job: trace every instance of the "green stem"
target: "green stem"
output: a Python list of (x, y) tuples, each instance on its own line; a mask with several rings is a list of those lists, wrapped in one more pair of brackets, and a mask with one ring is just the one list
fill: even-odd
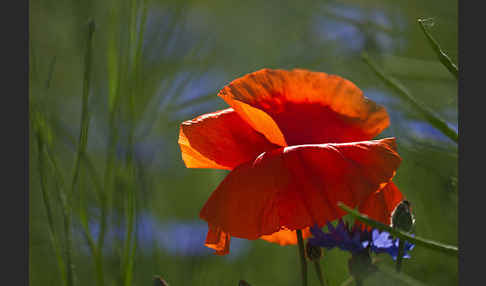
[(126, 194), (126, 225), (127, 225), (123, 250), (123, 261), (122, 268), (123, 282), (124, 286), (132, 285), (134, 249), (134, 228), (135, 224), (134, 220), (135, 216), (134, 211), (134, 175), (133, 160), (134, 138), (135, 116), (135, 105), (134, 90), (136, 82), (136, 72), (137, 68), (136, 57), (136, 49), (132, 49), (136, 42), (136, 33), (138, 5), (137, 0), (130, 0), (130, 10), (129, 25), (130, 37), (127, 43), (127, 49), (129, 58), (126, 71), (128, 90), (127, 88), (128, 104), (128, 123), (129, 121), (128, 132), (127, 149), (125, 165), (128, 172), (128, 178), (129, 182), (125, 190)]
[(449, 56), (444, 52), (442, 50), (439, 44), (438, 43), (426, 29), (424, 23), (428, 20), (426, 19), (418, 19), (418, 21), (419, 25), (429, 42), (441, 63), (443, 64), (456, 79), (458, 79), (458, 70), (457, 66), (453, 63)]
[(458, 247), (444, 244), (435, 241), (429, 240), (416, 236), (412, 236), (406, 232), (400, 231), (389, 226), (376, 221), (371, 219), (367, 216), (362, 214), (357, 211), (352, 209), (348, 206), (338, 201), (338, 206), (360, 221), (372, 227), (383, 231), (383, 230), (388, 232), (392, 235), (404, 241), (408, 241), (414, 244), (426, 247), (430, 249), (442, 252), (446, 254), (451, 255), (457, 257), (458, 253)]
[(68, 286), (73, 286), (74, 284), (74, 266), (72, 260), (72, 234), (71, 229), (72, 213), (71, 209), (67, 209), (64, 213), (64, 223), (65, 245), (65, 251), (67, 271), (67, 276)]
[[(86, 235), (86, 238), (91, 249), (95, 260), (95, 264), (97, 276), (97, 282), (102, 286), (104, 282), (103, 257), (102, 243), (100, 243), (104, 237), (104, 230), (106, 226), (106, 196), (102, 188), (100, 180), (93, 164), (86, 153), (83, 153), (82, 157), (85, 167), (89, 173), (95, 186), (96, 191), (98, 195), (98, 199), (101, 207), (101, 212), (102, 230), (98, 238), (97, 244), (90, 235)], [(83, 226), (85, 234), (89, 234), (89, 229), (87, 226)]]
[(46, 155), (49, 162), (52, 173), (56, 183), (55, 182), (57, 193), (57, 198), (61, 206), (63, 219), (64, 240), (65, 245), (64, 250), (64, 254), (66, 258), (65, 264), (66, 272), (66, 282), (68, 286), (74, 285), (74, 267), (71, 255), (72, 251), (71, 222), (72, 208), (68, 201), (66, 193), (64, 187), (64, 181), (61, 173), (57, 166), (56, 160), (51, 153), (48, 145), (44, 146)]
[(56, 180), (56, 184), (58, 199), (61, 205), (62, 209), (62, 213), (64, 222), (63, 227), (64, 225), (65, 255), (66, 259), (67, 279), (67, 285), (71, 286), (74, 285), (74, 265), (72, 261), (72, 234), (71, 230), (72, 220), (72, 206), (68, 200), (68, 198), (64, 188), (64, 182), (61, 174), (57, 166), (56, 160), (48, 149), (46, 151), (52, 169), (53, 175)]
[(395, 79), (390, 76), (385, 74), (383, 70), (382, 70), (369, 58), (368, 54), (364, 53), (362, 55), (363, 59), (371, 68), (384, 82), (397, 91), (399, 95), (413, 105), (415, 109), (419, 111), (430, 124), (439, 130), (445, 135), (455, 142), (458, 143), (458, 133), (453, 129), (443, 120), (436, 114), (422, 103), (418, 102), (410, 93), (404, 86)]
[(46, 81), (46, 90), (50, 88), (50, 84), (52, 79), (52, 74), (53, 76), (54, 69), (56, 62), (57, 56), (54, 56), (51, 61), (50, 65), (49, 66), (49, 70), (48, 77)]
[(88, 130), (89, 126), (89, 116), (88, 103), (90, 82), (91, 62), (92, 39), (94, 31), (94, 22), (90, 20), (88, 31), (88, 36), (87, 47), (85, 57), (85, 67), (83, 83), (82, 108), (81, 121), (81, 125), (75, 162), (74, 166), (72, 179), (71, 190), (74, 191), (78, 179), (79, 173), (79, 169), (82, 155), (85, 151), (87, 143)]
[(67, 283), (66, 270), (61, 252), (60, 245), (58, 241), (54, 226), (52, 211), (48, 192), (47, 187), (46, 177), (44, 171), (44, 165), (45, 167), (43, 152), (44, 154), (44, 144), (40, 134), (36, 132), (38, 144), (38, 162), (39, 174), (41, 182), (41, 189), (43, 200), (46, 210), (50, 236), (57, 260), (58, 265), (63, 283), (65, 286)]
[(128, 187), (125, 191), (126, 199), (126, 221), (127, 229), (124, 243), (123, 252), (123, 262), (122, 266), (123, 280), (124, 281), (123, 285), (127, 286), (131, 285), (132, 281), (134, 261), (135, 250), (136, 244), (136, 236), (134, 230), (136, 218), (135, 215), (135, 193), (133, 187), (133, 174), (131, 168), (128, 176), (130, 179), (130, 183), (128, 183)]
[(397, 260), (396, 265), (396, 271), (399, 273), (401, 270), (402, 263), (405, 247), (405, 241), (403, 240), (399, 240), (399, 244)]
[[(68, 198), (69, 205), (71, 206), (71, 198), (76, 189), (80, 172), (80, 165), (82, 156), (86, 151), (87, 142), (88, 138), (89, 118), (88, 102), (90, 86), (91, 64), (92, 46), (92, 42), (95, 26), (94, 21), (90, 20), (88, 23), (88, 27), (87, 44), (85, 56), (85, 65), (83, 81), (82, 107), (80, 132), (78, 142), (77, 150), (74, 165), (71, 186), (71, 191)], [(81, 205), (80, 214), (84, 232), (87, 239), (95, 260), (95, 265), (99, 260), (95, 258), (98, 254), (96, 247), (89, 231), (85, 210)], [(65, 228), (67, 239), (70, 246), (71, 243), (71, 234), (72, 206), (67, 214), (67, 218), (65, 221)], [(97, 280), (99, 285), (103, 285), (105, 282)]]
[(302, 231), (300, 230), (296, 230), (296, 235), (297, 235), (299, 251), (301, 266), (302, 284), (303, 286), (307, 286), (307, 265), (306, 261), (304, 244), (303, 240)]
[(99, 249), (96, 252), (95, 258), (96, 272), (97, 276), (97, 280), (100, 286), (103, 286), (104, 280), (103, 260), (102, 250), (100, 249)]
[(322, 272), (320, 266), (319, 260), (315, 260), (313, 261), (315, 268), (315, 270), (319, 280), (321, 286), (326, 286), (326, 283), (323, 278)]

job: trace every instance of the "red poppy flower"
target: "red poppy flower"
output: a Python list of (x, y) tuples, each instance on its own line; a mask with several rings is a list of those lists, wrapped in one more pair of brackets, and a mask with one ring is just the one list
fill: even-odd
[(253, 240), (259, 238), (282, 245), (297, 243), (296, 230), (303, 230), (304, 238), (310, 236), (309, 227), (316, 224), (321, 226), (346, 214), (336, 204), (340, 201), (351, 207), (359, 207), (360, 211), (379, 221), (389, 224), (390, 213), (402, 198), (402, 194), (391, 181), (401, 161), (397, 152), (394, 138), (371, 140), (389, 125), (389, 118), (385, 109), (362, 95), (362, 91), (351, 82), (338, 76), (298, 69), (291, 71), (264, 69), (236, 79), (220, 91), (218, 95), (232, 107), (220, 111), (199, 116), (181, 124), (179, 142), (185, 164), (190, 168), (209, 168), (226, 169), (231, 171), (212, 194), (200, 212), (200, 217), (208, 222), (209, 229), (205, 245), (216, 250), (216, 254), (228, 254), (231, 236)]

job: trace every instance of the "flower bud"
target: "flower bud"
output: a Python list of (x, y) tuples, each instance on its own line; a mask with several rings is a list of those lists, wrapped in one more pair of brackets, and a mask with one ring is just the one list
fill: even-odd
[(313, 245), (308, 242), (307, 241), (305, 250), (307, 258), (312, 261), (315, 261), (320, 259), (322, 255), (322, 252), (321, 247)]
[(154, 276), (153, 278), (154, 284), (154, 286), (169, 286), (169, 285), (165, 280), (158, 276)]
[(391, 226), (398, 229), (406, 232), (410, 232), (412, 229), (415, 223), (415, 219), (411, 211), (410, 205), (411, 206), (410, 202), (406, 200), (402, 200), (396, 207), (393, 211), (391, 215), (392, 217), (392, 222)]

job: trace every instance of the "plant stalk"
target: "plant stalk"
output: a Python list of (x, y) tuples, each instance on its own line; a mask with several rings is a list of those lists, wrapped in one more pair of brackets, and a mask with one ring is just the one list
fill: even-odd
[(316, 275), (317, 275), (321, 286), (327, 286), (327, 285), (323, 277), (322, 270), (321, 272), (320, 264), (318, 260), (314, 260), (313, 262), (315, 267)]
[(307, 286), (307, 264), (305, 255), (305, 251), (303, 239), (302, 232), (301, 230), (296, 230), (296, 232), (298, 243), (300, 260), (301, 266), (302, 284), (303, 286)]

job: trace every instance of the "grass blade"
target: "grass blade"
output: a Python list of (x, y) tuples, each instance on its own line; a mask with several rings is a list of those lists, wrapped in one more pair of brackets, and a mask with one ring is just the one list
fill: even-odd
[[(85, 56), (85, 65), (83, 81), (82, 108), (80, 132), (79, 137), (73, 172), (71, 186), (71, 191), (68, 198), (68, 202), (70, 209), (68, 216), (68, 223), (66, 226), (66, 233), (69, 238), (68, 240), (69, 244), (68, 247), (70, 248), (71, 227), (70, 220), (71, 222), (72, 210), (71, 197), (75, 191), (80, 172), (80, 165), (82, 156), (86, 151), (87, 142), (88, 138), (89, 118), (88, 101), (89, 97), (91, 69), (92, 46), (93, 36), (95, 29), (95, 24), (93, 20), (89, 20), (88, 25), (87, 46)], [(88, 241), (88, 243), (95, 257), (95, 263), (98, 261), (97, 256), (96, 246), (87, 226), (87, 216), (83, 207), (81, 207), (80, 210), (81, 225), (83, 226), (84, 234)], [(100, 285), (104, 285), (102, 281), (99, 281)], [(96, 266), (98, 269), (99, 265)]]
[(371, 219), (367, 216), (362, 214), (357, 211), (352, 209), (339, 201), (338, 206), (360, 221), (372, 227), (383, 231), (383, 230), (403, 240), (406, 240), (417, 245), (421, 246), (450, 255), (457, 257), (458, 253), (458, 247), (444, 244), (435, 241), (429, 240), (416, 236), (414, 237), (407, 233), (400, 231), (389, 226), (376, 221)]
[(44, 142), (42, 138), (41, 131), (35, 130), (37, 142), (38, 150), (38, 169), (41, 182), (40, 186), (43, 200), (46, 211), (49, 229), (49, 233), (50, 237), (55, 253), (59, 269), (61, 274), (61, 278), (63, 282), (63, 285), (67, 285), (66, 271), (65, 264), (64, 260), (61, 254), (61, 249), (55, 229), (51, 205), (50, 202), (49, 193), (47, 187), (46, 176), (44, 172), (44, 168), (45, 164), (44, 159)]
[(380, 78), (391, 87), (398, 92), (400, 96), (412, 104), (425, 118), (430, 124), (442, 132), (442, 133), (455, 142), (458, 143), (458, 133), (447, 124), (447, 123), (431, 110), (421, 103), (416, 100), (405, 87), (401, 84), (395, 79), (390, 76), (385, 74), (369, 57), (367, 53), (363, 53), (362, 56), (363, 59)]
[(54, 71), (54, 68), (56, 64), (57, 56), (54, 56), (51, 61), (49, 67), (48, 77), (46, 81), (46, 90), (50, 88), (50, 85)]
[(75, 280), (74, 265), (72, 261), (72, 235), (71, 231), (72, 219), (72, 207), (68, 200), (68, 197), (64, 187), (64, 182), (63, 177), (60, 171), (56, 160), (50, 149), (49, 145), (44, 144), (45, 153), (46, 153), (52, 175), (55, 179), (55, 183), (57, 192), (57, 198), (60, 204), (62, 209), (64, 237), (64, 254), (66, 259), (65, 263), (67, 271), (66, 272), (66, 284), (70, 286), (73, 285)]
[(71, 188), (73, 192), (74, 191), (77, 181), (79, 174), (79, 169), (82, 155), (86, 149), (88, 133), (89, 123), (89, 117), (88, 104), (90, 84), (91, 64), (92, 44), (92, 40), (94, 32), (95, 25), (93, 21), (91, 20), (88, 25), (89, 25), (88, 29), (87, 46), (85, 56), (85, 66), (83, 84), (82, 107), (81, 121), (81, 125), (76, 156), (75, 160), (75, 164), (73, 172)]
[(458, 77), (458, 67), (454, 64), (450, 58), (441, 48), (438, 43), (427, 30), (424, 23), (431, 20), (432, 19), (418, 19), (418, 22), (420, 27), (428, 40), (429, 43), (433, 49), (440, 61), (449, 71), (457, 80)]

